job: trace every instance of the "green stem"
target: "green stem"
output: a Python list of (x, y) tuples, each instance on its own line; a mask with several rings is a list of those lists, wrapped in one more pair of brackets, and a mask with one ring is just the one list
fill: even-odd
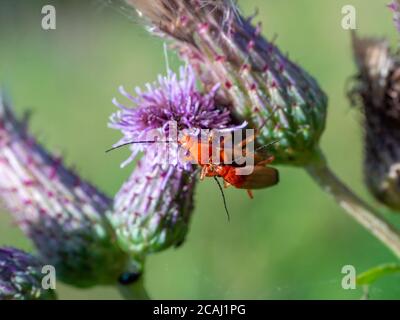
[(321, 151), (319, 152), (315, 158), (306, 168), (306, 169), (311, 176), (327, 193), (331, 194), (342, 208), (359, 223), (365, 227), (370, 232), (384, 244), (400, 259), (400, 233), (374, 209), (361, 199), (340, 180), (336, 176), (329, 167)]
[(124, 285), (118, 284), (118, 288), (123, 298), (127, 300), (150, 300), (150, 298), (146, 291), (146, 290), (143, 283), (143, 277), (142, 277), (137, 280), (137, 281), (133, 283), (128, 285)]

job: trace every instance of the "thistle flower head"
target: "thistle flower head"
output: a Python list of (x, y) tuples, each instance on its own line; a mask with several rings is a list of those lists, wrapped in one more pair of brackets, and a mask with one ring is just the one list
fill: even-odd
[(367, 38), (363, 40), (354, 35), (353, 42), (355, 58), (359, 69), (358, 80), (353, 90), (360, 98), (364, 116), (365, 138), (365, 179), (369, 188), (377, 199), (396, 210), (400, 210), (400, 59), (390, 53), (387, 41), (380, 39)]
[(239, 121), (246, 121), (260, 132), (258, 140), (259, 145), (265, 145), (273, 141), (280, 140), (268, 150), (275, 156), (275, 163), (298, 165), (305, 165), (312, 159), (325, 126), (327, 103), (327, 97), (314, 79), (280, 52), (276, 46), (261, 36), (261, 25), (253, 27), (250, 19), (244, 19), (240, 14), (234, 2), (229, 0), (203, 1), (158, 0), (152, 1), (126, 0), (148, 18), (152, 26), (152, 31), (172, 39), (183, 57), (192, 65), (206, 87), (212, 87), (217, 83), (222, 85), (218, 93), (218, 98), (233, 106), (231, 110)]
[[(170, 71), (166, 77), (159, 76), (158, 84), (148, 84), (144, 93), (138, 87), (136, 90), (136, 96), (132, 96), (120, 86), (120, 92), (134, 104), (129, 107), (119, 104), (114, 98), (113, 102), (120, 110), (111, 116), (109, 126), (122, 132), (123, 137), (115, 146), (134, 141), (146, 141), (150, 140), (148, 133), (157, 129), (161, 129), (161, 133), (167, 135), (172, 129), (169, 124), (174, 121), (177, 125), (177, 130), (197, 128), (195, 129), (221, 129), (226, 127), (230, 122), (229, 111), (225, 108), (217, 106), (215, 99), (216, 92), (218, 89), (218, 85), (213, 86), (208, 93), (204, 95), (197, 90), (195, 76), (193, 70), (189, 67), (181, 67), (179, 77), (171, 71)], [(133, 144), (131, 147), (133, 152), (129, 159), (123, 165), (134, 159), (138, 151), (144, 149), (142, 144)], [(150, 144), (144, 147), (146, 150), (153, 146)]]
[(12, 248), (0, 248), (0, 300), (48, 300), (57, 299), (54, 290), (46, 290), (42, 288), (42, 279), (43, 275), (41, 273), (42, 265), (37, 258), (20, 250)]
[(188, 229), (189, 221), (193, 208), (193, 196), (195, 185), (195, 180), (192, 173), (172, 165), (164, 166), (153, 161), (147, 155), (140, 160), (131, 176), (121, 189), (115, 198), (114, 211), (112, 218), (113, 227), (117, 230), (117, 235), (120, 246), (139, 259), (147, 254), (162, 250), (172, 245), (180, 245), (184, 240)]
[(116, 244), (115, 235), (106, 216), (112, 205), (111, 201), (94, 187), (81, 179), (78, 175), (64, 167), (61, 159), (50, 154), (33, 139), (27, 132), (25, 124), (17, 119), (10, 108), (1, 99), (0, 106), (0, 196), (2, 201), (7, 207), (20, 227), (34, 243), (43, 262), (55, 266), (59, 279), (72, 285), (84, 287), (100, 284), (108, 284), (115, 283), (121, 273), (125, 271), (128, 257)]

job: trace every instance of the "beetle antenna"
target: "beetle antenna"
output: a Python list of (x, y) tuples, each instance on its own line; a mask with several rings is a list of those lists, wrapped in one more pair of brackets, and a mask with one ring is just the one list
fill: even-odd
[(254, 150), (257, 151), (258, 151), (262, 149), (267, 148), (279, 142), (281, 140), (276, 140), (274, 141), (269, 143), (265, 145), (259, 147)]
[(119, 149), (119, 148), (134, 144), (141, 144), (158, 143), (171, 143), (176, 141), (131, 141), (133, 142), (129, 142), (118, 145), (111, 148), (105, 151), (107, 153), (114, 150)]
[(227, 215), (228, 221), (230, 221), (230, 216), (227, 206), (226, 199), (224, 194), (223, 189), (220, 183), (217, 178), (218, 177), (213, 176), (213, 177), (217, 184), (220, 190), (223, 200), (225, 210)]
[[(254, 150), (254, 152), (256, 152), (262, 149), (267, 148), (274, 144), (279, 142), (281, 140), (278, 140), (274, 141), (270, 143), (259, 147)], [(239, 157), (235, 159), (234, 158), (233, 162), (237, 162), (235, 161), (240, 159), (240, 157)]]

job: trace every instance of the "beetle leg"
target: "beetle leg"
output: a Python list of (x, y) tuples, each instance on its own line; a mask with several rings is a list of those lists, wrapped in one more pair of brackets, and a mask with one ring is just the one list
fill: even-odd
[(247, 189), (247, 192), (251, 200), (252, 199), (254, 198), (252, 191), (253, 190)]
[(228, 182), (224, 180), (224, 187), (227, 188), (232, 185)]
[(243, 140), (239, 143), (239, 145), (242, 149), (246, 147), (247, 144), (255, 140), (256, 138), (256, 134), (253, 134), (253, 135)]
[(273, 162), (274, 160), (274, 156), (271, 156), (266, 159), (261, 161), (256, 164), (258, 166), (264, 166), (269, 164)]
[(207, 167), (205, 166), (203, 166), (201, 170), (200, 177), (201, 182), (203, 179), (204, 181), (205, 175), (206, 177)]

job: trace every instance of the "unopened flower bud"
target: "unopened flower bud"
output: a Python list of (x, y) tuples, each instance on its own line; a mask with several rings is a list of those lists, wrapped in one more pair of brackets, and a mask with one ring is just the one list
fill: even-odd
[(258, 144), (263, 145), (280, 140), (269, 148), (269, 153), (275, 156), (275, 163), (279, 164), (304, 165), (311, 161), (318, 146), (319, 140), (324, 130), (327, 107), (327, 97), (318, 84), (309, 74), (290, 60), (271, 42), (261, 36), (261, 26), (253, 26), (250, 19), (244, 19), (233, 1), (227, 0), (206, 1), (158, 0), (153, 1), (135, 0), (126, 0), (148, 18), (153, 25), (152, 30), (173, 39), (181, 55), (191, 63), (207, 88), (220, 84), (219, 96), (232, 106), (233, 117), (240, 121), (247, 121), (254, 129), (259, 129)]
[(31, 255), (20, 250), (12, 248), (0, 248), (0, 300), (51, 300), (56, 299), (55, 291), (51, 289), (43, 289), (42, 282), (43, 275), (41, 272), (43, 266), (38, 259)]
[(131, 176), (121, 189), (115, 198), (114, 212), (112, 216), (113, 225), (117, 233), (117, 238), (121, 247), (131, 253), (139, 262), (147, 254), (162, 250), (174, 245), (179, 245), (184, 241), (189, 226), (189, 222), (193, 209), (193, 197), (195, 182), (194, 176), (189, 172), (171, 164), (165, 166), (153, 162), (146, 156), (140, 160)]
[(354, 52), (359, 71), (356, 85), (352, 92), (360, 97), (364, 116), (365, 144), (365, 161), (364, 172), (367, 185), (376, 198), (393, 209), (400, 210), (400, 58), (390, 53), (388, 44), (386, 40), (369, 38), (361, 39), (354, 35), (353, 40)]

